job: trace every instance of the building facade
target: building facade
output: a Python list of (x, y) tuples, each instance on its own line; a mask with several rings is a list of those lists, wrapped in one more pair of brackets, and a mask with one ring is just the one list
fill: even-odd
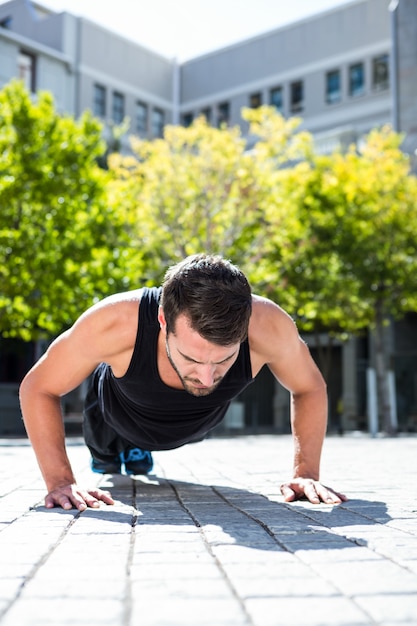
[(66, 13), (55, 13), (27, 0), (13, 0), (0, 6), (0, 86), (15, 77), (21, 78), (32, 92), (39, 90), (49, 90), (54, 94), (57, 110), (79, 116), (83, 110), (89, 109), (110, 127), (114, 124), (120, 124), (127, 116), (131, 121), (130, 132), (153, 137), (162, 135), (164, 125), (174, 121), (174, 81), (178, 72), (173, 61), (124, 38), (86, 19)]
[[(179, 64), (120, 36), (88, 20), (66, 12), (56, 13), (28, 0), (13, 0), (0, 5), (0, 87), (15, 77), (22, 79), (30, 91), (47, 90), (53, 92), (58, 110), (77, 116), (87, 108), (102, 120), (110, 137), (113, 126), (129, 119), (129, 133), (151, 138), (162, 136), (164, 125), (174, 123), (189, 125), (198, 115), (204, 115), (212, 125), (240, 124), (244, 133), (248, 130), (240, 116), (241, 107), (271, 104), (285, 116), (299, 116), (302, 120), (302, 127), (313, 134), (317, 150), (325, 152), (357, 142), (373, 128), (389, 123), (397, 130), (405, 133), (404, 150), (410, 154), (417, 172), (417, 3), (413, 0), (352, 0), (341, 6)], [(372, 341), (366, 338), (334, 347), (335, 376), (331, 383), (330, 427), (336, 431), (366, 428), (366, 370), (372, 362)], [(386, 336), (396, 377), (398, 419), (401, 429), (417, 429), (417, 316), (411, 314), (402, 322), (393, 324)], [(288, 430), (288, 396), (264, 374), (261, 385), (253, 386), (233, 409), (228, 422), (231, 428)], [(30, 359), (26, 354), (18, 359), (19, 347), (0, 340), (0, 433), (6, 431), (17, 410), (17, 384)], [(314, 343), (309, 342), (314, 355)]]
[(181, 67), (181, 120), (186, 123), (196, 115), (207, 112), (210, 120), (217, 124), (224, 120), (236, 125), (239, 121), (241, 108), (269, 104), (274, 105), (285, 116), (300, 116), (303, 120), (303, 127), (313, 133), (319, 146), (327, 150), (340, 142), (345, 143), (355, 139), (374, 127), (392, 121), (389, 69), (391, 50), (390, 24), (387, 0), (353, 1), (344, 6), (292, 24), (187, 62)]

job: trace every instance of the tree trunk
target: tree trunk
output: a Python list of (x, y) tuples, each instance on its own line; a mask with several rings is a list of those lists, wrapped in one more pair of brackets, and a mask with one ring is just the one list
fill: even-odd
[(394, 435), (396, 431), (391, 422), (391, 406), (388, 382), (388, 373), (386, 349), (384, 338), (384, 325), (383, 303), (379, 302), (376, 306), (375, 329), (375, 365), (377, 384), (380, 422), (385, 432), (390, 435)]

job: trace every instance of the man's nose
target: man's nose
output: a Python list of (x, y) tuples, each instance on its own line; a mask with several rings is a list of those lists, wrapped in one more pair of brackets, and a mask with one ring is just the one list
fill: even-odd
[(205, 386), (210, 387), (214, 384), (215, 376), (216, 366), (208, 364), (206, 365), (200, 365), (198, 372), (198, 377), (201, 383)]

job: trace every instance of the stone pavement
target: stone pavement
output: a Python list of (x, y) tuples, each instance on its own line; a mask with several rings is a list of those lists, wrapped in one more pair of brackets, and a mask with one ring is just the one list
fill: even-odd
[(322, 481), (347, 494), (351, 500), (339, 506), (313, 505), (306, 502), (284, 504), (279, 492), (279, 483), (290, 477), (292, 446), (290, 436), (255, 436), (227, 439), (210, 439), (175, 451), (155, 453), (155, 474), (146, 478), (98, 477), (90, 472), (88, 454), (80, 439), (68, 439), (69, 453), (81, 484), (101, 484), (111, 489), (117, 504), (83, 512), (43, 508), (44, 487), (28, 441), (0, 439), (0, 626), (86, 625), (91, 626), (344, 626), (417, 624), (417, 437), (376, 438), (348, 436), (327, 438), (323, 456)]

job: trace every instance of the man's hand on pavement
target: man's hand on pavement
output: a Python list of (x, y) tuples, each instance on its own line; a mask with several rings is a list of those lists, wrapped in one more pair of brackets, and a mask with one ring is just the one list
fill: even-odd
[(110, 505), (115, 504), (110, 492), (101, 490), (97, 488), (93, 489), (82, 489), (75, 484), (69, 484), (57, 488), (49, 492), (45, 498), (45, 504), (46, 508), (51, 508), (59, 506), (66, 510), (76, 507), (80, 512), (89, 507), (97, 509), (100, 505), (100, 501)]
[(308, 499), (311, 503), (316, 504), (323, 502), (327, 504), (338, 504), (349, 499), (344, 495), (337, 492), (330, 488), (323, 485), (318, 481), (306, 478), (295, 478), (288, 482), (281, 485), (280, 489), (285, 501), (290, 502), (303, 498)]

